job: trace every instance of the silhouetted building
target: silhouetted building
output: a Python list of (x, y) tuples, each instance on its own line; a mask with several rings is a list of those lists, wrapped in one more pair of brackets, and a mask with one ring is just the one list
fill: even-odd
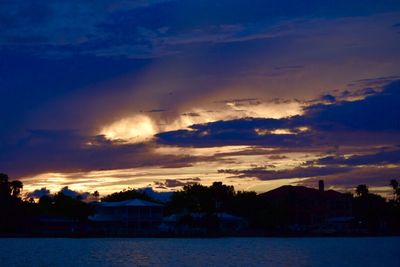
[(274, 211), (274, 216), (278, 216), (275, 221), (279, 224), (310, 226), (319, 226), (336, 221), (352, 218), (352, 196), (349, 194), (345, 194), (332, 190), (324, 191), (324, 182), (319, 180), (319, 188), (317, 189), (300, 186), (294, 186), (286, 185), (262, 194), (259, 196), (265, 200), (270, 209)]
[(164, 206), (160, 204), (139, 199), (134, 199), (118, 202), (102, 202), (95, 204), (95, 214), (88, 219), (93, 223), (96, 230), (107, 234), (152, 233), (157, 231), (158, 227), (162, 220), (163, 216)]

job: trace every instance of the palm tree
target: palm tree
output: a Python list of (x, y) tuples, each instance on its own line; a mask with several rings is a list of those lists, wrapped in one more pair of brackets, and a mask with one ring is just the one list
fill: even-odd
[(96, 201), (98, 201), (100, 194), (97, 190), (93, 192), (93, 195)]
[(368, 186), (364, 184), (361, 184), (356, 187), (356, 195), (360, 197), (362, 197), (368, 195), (369, 192), (368, 187)]
[(9, 178), (7, 174), (0, 173), (0, 199), (8, 199), (11, 197), (18, 197), (20, 194), (23, 187), (23, 183), (20, 181), (16, 180), (9, 182)]
[(400, 189), (399, 182), (397, 180), (393, 179), (390, 182), (390, 186), (393, 188), (394, 192), (393, 192), (395, 200), (400, 200)]
[(11, 181), (9, 184), (9, 186), (11, 190), (11, 196), (16, 197), (18, 197), (23, 187), (23, 183), (21, 181), (15, 180), (16, 181)]

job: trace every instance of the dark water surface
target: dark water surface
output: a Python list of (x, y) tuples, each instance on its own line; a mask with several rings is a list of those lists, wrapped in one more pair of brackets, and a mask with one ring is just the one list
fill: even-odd
[(0, 266), (159, 266), (322, 266), (400, 266), (400, 237), (374, 237), (372, 238), (227, 238), (205, 239), (127, 239), (114, 238), (104, 239), (57, 239), (35, 238), (30, 239), (18, 238), (8, 238), (0, 239)]

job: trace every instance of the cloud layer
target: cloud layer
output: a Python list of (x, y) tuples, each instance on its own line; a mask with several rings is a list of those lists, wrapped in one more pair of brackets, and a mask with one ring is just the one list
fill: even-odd
[(86, 1), (4, 0), (0, 5), (0, 87), (0, 170), (35, 185), (35, 189), (60, 187), (77, 185), (93, 189), (96, 178), (99, 186), (157, 186), (164, 190), (175, 189), (194, 182), (193, 177), (198, 177), (203, 184), (219, 178), (245, 189), (265, 190), (266, 186), (282, 179), (307, 182), (322, 176), (339, 185), (348, 185), (365, 177), (369, 181), (380, 181), (386, 172), (388, 178), (399, 167), (400, 95), (399, 83), (400, 75), (399, 25), (400, 3), (394, 0), (372, 1), (337, 1), (331, 2), (290, 0), (276, 1), (207, 0), (203, 1), (146, 0)]

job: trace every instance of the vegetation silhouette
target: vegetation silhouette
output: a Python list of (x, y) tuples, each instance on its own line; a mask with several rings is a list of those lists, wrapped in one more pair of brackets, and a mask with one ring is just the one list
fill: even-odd
[(380, 227), (383, 227), (382, 222), (383, 222), (382, 218), (387, 218), (390, 214), (387, 213), (388, 208), (388, 204), (384, 198), (380, 196), (375, 194), (369, 193), (367, 185), (359, 185), (356, 189), (356, 196), (353, 200), (354, 215), (356, 219), (360, 225), (368, 230), (375, 231), (380, 229)]
[(22, 182), (18, 181), (9, 181), (8, 175), (0, 172), (0, 231), (7, 232), (16, 232), (20, 227), (23, 222), (24, 218), (29, 216), (30, 209), (30, 204), (20, 199), (20, 194), (23, 187)]
[[(195, 184), (187, 185), (172, 194), (171, 198), (165, 204), (165, 216), (180, 215), (178, 223), (190, 227), (202, 227), (213, 233), (220, 231), (219, 224), (220, 216), (236, 216), (248, 222), (246, 233), (267, 234), (283, 234), (293, 231), (293, 227), (299, 224), (310, 225), (307, 221), (299, 220), (299, 214), (307, 213), (312, 215), (325, 214), (321, 209), (323, 203), (318, 203), (320, 194), (325, 195), (324, 191), (305, 187), (282, 186), (279, 190), (274, 190), (261, 194), (251, 191), (235, 191), (234, 187), (220, 182), (215, 182), (210, 186)], [(63, 190), (53, 195), (45, 195), (36, 200), (28, 197), (22, 198), (23, 183), (16, 180), (10, 181), (8, 175), (0, 173), (0, 234), (11, 234), (28, 235), (35, 233), (39, 235), (46, 231), (46, 227), (52, 227), (54, 222), (79, 225), (86, 229), (91, 227), (88, 217), (94, 213), (94, 205), (80, 195), (74, 196), (66, 195)], [(393, 179), (387, 184), (393, 189), (393, 198), (386, 199), (379, 195), (370, 193), (367, 185), (361, 184), (355, 188), (354, 194), (341, 194), (331, 190), (326, 191), (326, 196), (338, 194), (351, 201), (351, 225), (347, 234), (399, 234), (400, 220), (400, 190), (398, 181)], [(105, 196), (100, 200), (110, 202), (114, 202), (137, 198), (143, 200), (156, 202), (157, 201), (140, 190), (128, 189)], [(92, 200), (97, 201), (100, 195), (96, 190), (92, 195)], [(201, 220), (196, 218), (201, 215)], [(282, 192), (288, 193), (282, 196)]]
[[(126, 190), (121, 190), (123, 191), (113, 193), (102, 198), (101, 199), (102, 201), (111, 202), (115, 202), (128, 200), (133, 199), (140, 199), (144, 200), (157, 202), (157, 201), (146, 194), (137, 190), (133, 189), (130, 189)], [(97, 190), (94, 193), (95, 198), (97, 196), (98, 198), (99, 194)]]
[(367, 185), (363, 184), (361, 184), (356, 187), (356, 194), (358, 197), (362, 197), (367, 195), (369, 194), (369, 190)]
[(398, 181), (394, 179), (393, 178), (390, 182), (390, 185), (393, 189), (394, 201), (400, 202), (398, 201), (400, 201), (400, 186)]

